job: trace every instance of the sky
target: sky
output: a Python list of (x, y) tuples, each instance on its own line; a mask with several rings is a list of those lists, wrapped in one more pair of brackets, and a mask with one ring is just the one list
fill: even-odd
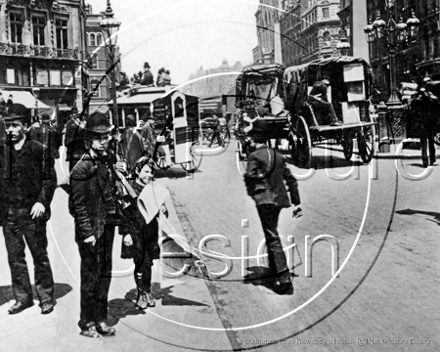
[[(111, 4), (115, 18), (122, 22), (117, 40), (121, 54), (122, 70), (130, 77), (135, 73), (141, 71), (145, 61), (150, 64), (152, 73), (156, 76), (158, 70), (162, 67), (170, 70), (173, 84), (181, 84), (186, 82), (191, 74), (195, 73), (200, 67), (206, 69), (219, 67), (225, 58), (231, 66), (238, 60), (244, 65), (252, 63), (252, 49), (258, 45), (256, 30), (255, 14), (258, 8), (259, 0), (111, 0)], [(85, 0), (86, 4), (92, 5), (93, 13), (100, 13), (106, 9), (107, 0)]]

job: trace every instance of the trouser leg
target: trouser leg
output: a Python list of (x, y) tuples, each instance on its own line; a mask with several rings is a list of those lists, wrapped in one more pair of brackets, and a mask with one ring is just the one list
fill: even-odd
[(25, 242), (22, 234), (20, 233), (18, 223), (8, 218), (8, 219), (3, 229), (8, 257), (8, 260), (11, 273), (12, 282), (12, 286), (15, 298), (18, 302), (28, 301), (33, 299), (31, 285), (27, 265), (25, 258)]
[(272, 204), (264, 204), (257, 207), (265, 237), (268, 255), (269, 268), (272, 273), (276, 275), (288, 272), (287, 261), (283, 249), (279, 235), (277, 231), (278, 221), (281, 208)]
[(54, 292), (54, 282), (53, 275), (47, 251), (48, 243), (46, 229), (46, 222), (39, 219), (23, 222), (21, 227), (32, 256), (33, 258), (35, 273), (35, 287), (41, 303), (47, 302), (51, 303), (55, 301)]
[(98, 305), (97, 314), (97, 321), (103, 321), (107, 319), (108, 304), (108, 296), (110, 287), (112, 271), (112, 252), (115, 228), (114, 226), (105, 226), (104, 233), (99, 240), (98, 249), (98, 254), (99, 278), (97, 296)]

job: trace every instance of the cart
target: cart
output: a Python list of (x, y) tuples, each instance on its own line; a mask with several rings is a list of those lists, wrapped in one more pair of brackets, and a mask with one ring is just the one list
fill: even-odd
[(200, 131), (198, 105), (198, 98), (178, 91), (169, 91), (164, 97), (157, 99), (152, 102), (152, 115), (157, 122), (162, 128), (157, 138), (155, 149), (155, 161), (158, 167), (163, 170), (168, 169), (174, 164), (179, 164), (186, 171), (192, 173), (198, 169), (201, 163), (201, 154), (197, 152), (198, 148)]
[(284, 70), (284, 66), (277, 64), (262, 64), (246, 66), (236, 80), (236, 106), (238, 109), (238, 114), (234, 129), (234, 133), (237, 143), (237, 161), (240, 163), (245, 163), (251, 151), (251, 137), (256, 136), (266, 140), (277, 139), (287, 139), (291, 132), (290, 116), (289, 112), (285, 109), (283, 102), (284, 96), (284, 86), (282, 82)]
[[(369, 95), (372, 78), (370, 66), (361, 58), (344, 56), (317, 60), (303, 65), (286, 68), (284, 72), (284, 79), (285, 103), (291, 114), (291, 131), (289, 137), (292, 158), (299, 166), (310, 167), (312, 160), (312, 147), (327, 140), (334, 140), (342, 145), (344, 156), (347, 161), (351, 160), (354, 149), (354, 140), (357, 140), (358, 151), (363, 162), (370, 163), (376, 148), (376, 141), (375, 122), (370, 114), (370, 102)], [(317, 108), (316, 98), (310, 95), (315, 82), (319, 81), (328, 76), (331, 85), (327, 88), (327, 98), (341, 124), (334, 126), (324, 122), (322, 109)]]

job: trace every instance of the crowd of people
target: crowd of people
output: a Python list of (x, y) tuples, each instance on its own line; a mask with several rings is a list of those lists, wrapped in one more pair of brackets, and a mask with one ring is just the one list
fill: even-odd
[[(3, 118), (7, 142), (0, 147), (0, 225), (3, 229), (12, 281), (12, 288), (16, 302), (9, 309), (9, 315), (17, 314), (35, 305), (25, 254), (25, 247), (28, 246), (34, 262), (35, 287), (42, 314), (50, 314), (56, 306), (54, 278), (47, 249), (46, 223), (51, 217), (51, 205), (58, 182), (53, 161), (61, 156), (56, 151), (64, 138), (69, 166), (69, 184), (64, 188), (69, 194), (68, 209), (74, 220), (75, 241), (77, 245), (80, 259), (80, 318), (78, 324), (81, 335), (92, 338), (115, 335), (116, 329), (107, 324), (108, 297), (112, 274), (112, 249), (117, 226), (119, 234), (123, 236), (121, 258), (134, 260), (134, 280), (137, 290), (136, 308), (142, 310), (155, 306), (155, 300), (151, 292), (151, 286), (153, 259), (159, 259), (159, 228), (172, 228), (168, 221), (168, 212), (165, 204), (171, 195), (168, 190), (154, 182), (154, 162), (153, 157), (155, 145), (154, 126), (151, 117), (143, 116), (137, 123), (133, 116), (127, 116), (127, 128), (121, 136), (115, 133), (107, 115), (97, 112), (82, 120), (75, 108), (65, 126), (63, 139), (51, 131), (48, 115), (44, 115), (32, 124), (28, 116), (18, 104), (7, 111)], [(292, 203), (297, 207), (300, 201), (296, 180), (287, 169), (280, 154), (267, 147), (264, 141), (255, 139), (255, 152), (250, 154), (245, 182), (248, 193), (255, 201), (266, 239), (269, 259), (269, 269), (275, 278), (274, 291), (280, 294), (285, 294), (292, 290), (291, 277), (277, 230), (278, 219), (281, 209), (291, 205), (283, 181), (287, 184)]]
[(163, 87), (171, 85), (171, 81), (170, 70), (163, 68), (159, 69), (157, 76), (156, 81), (154, 80), (154, 76), (152, 72), (151, 73), (151, 68), (148, 62), (144, 62), (143, 71), (138, 71), (140, 72), (134, 74), (131, 80), (132, 84), (138, 84), (146, 86), (152, 86), (156, 85), (158, 87)]

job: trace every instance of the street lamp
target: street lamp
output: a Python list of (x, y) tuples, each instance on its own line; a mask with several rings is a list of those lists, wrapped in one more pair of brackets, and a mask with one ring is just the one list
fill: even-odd
[(405, 23), (400, 15), (399, 23), (396, 23), (397, 13), (397, 7), (394, 0), (387, 0), (385, 6), (387, 22), (381, 18), (381, 14), (377, 10), (377, 16), (372, 24), (370, 20), (368, 25), (364, 29), (366, 37), (368, 43), (372, 43), (376, 41), (378, 43), (384, 42), (388, 51), (388, 59), (390, 74), (390, 93), (389, 98), (386, 104), (388, 109), (389, 117), (393, 125), (400, 122), (402, 104), (398, 96), (397, 91), (396, 52), (399, 47), (416, 38), (420, 22), (415, 16), (413, 9), (410, 17)]
[(111, 98), (113, 102), (113, 111), (112, 115), (116, 133), (118, 133), (118, 129), (119, 125), (117, 104), (116, 95), (116, 76), (115, 71), (118, 64), (119, 58), (115, 63), (115, 57), (117, 37), (119, 29), (121, 23), (112, 16), (114, 16), (113, 11), (111, 7), (110, 0), (107, 0), (107, 10), (103, 13), (104, 17), (100, 22), (100, 25), (103, 36), (105, 46), (108, 53), (108, 68), (111, 68), (110, 76), (111, 80)]
[(349, 55), (351, 46), (350, 45), (347, 38), (346, 31), (343, 29), (342, 28), (339, 32), (340, 35), (339, 36), (340, 39), (336, 46), (337, 49), (341, 57), (342, 56), (347, 56)]

